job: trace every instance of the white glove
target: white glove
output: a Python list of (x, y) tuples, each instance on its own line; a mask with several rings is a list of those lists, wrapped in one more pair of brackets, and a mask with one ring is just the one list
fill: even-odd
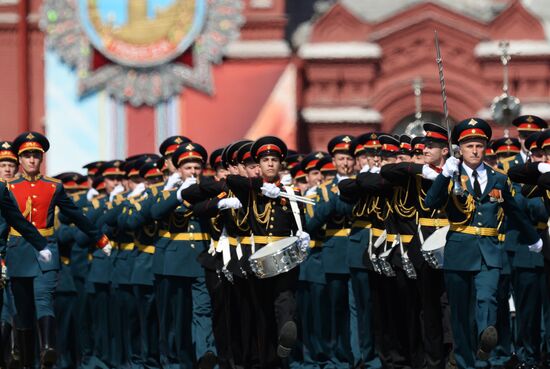
[(181, 179), (181, 174), (180, 176), (179, 172), (176, 172), (169, 176), (169, 177), (163, 189), (165, 191), (172, 190), (175, 186)]
[(544, 163), (542, 162), (537, 165), (537, 167), (539, 172), (543, 174), (549, 172), (550, 172), (550, 163)]
[(52, 253), (46, 246), (46, 248), (40, 251), (39, 252), (39, 257), (40, 261), (47, 263), (48, 263), (51, 261), (52, 257)]
[(90, 188), (87, 193), (86, 196), (86, 197), (88, 201), (92, 201), (92, 200), (95, 196), (99, 195), (99, 192), (94, 188)]
[(360, 173), (364, 173), (368, 172), (370, 168), (368, 164), (366, 164), (361, 168)]
[(292, 176), (289, 174), (285, 174), (281, 179), (281, 184), (285, 186), (288, 186), (292, 184)]
[(104, 252), (107, 256), (110, 256), (112, 251), (112, 246), (110, 242), (108, 243), (101, 249), (103, 253)]
[(238, 209), (242, 207), (242, 205), (238, 198), (234, 197), (229, 197), (231, 198), (226, 198), (222, 199), (218, 202), (217, 206), (219, 210), (232, 209)]
[(316, 195), (317, 191), (317, 186), (314, 186), (310, 188), (306, 191), (305, 196), (309, 196)]
[(109, 195), (109, 202), (112, 202), (116, 196), (117, 195), (123, 192), (124, 192), (125, 188), (120, 184), (118, 185), (117, 185)]
[(380, 173), (380, 167), (376, 166), (372, 166), (374, 167), (370, 168), (369, 172), (371, 173), (375, 173), (376, 174)]
[(140, 195), (144, 192), (146, 188), (145, 183), (139, 183), (134, 189), (128, 196), (129, 197), (136, 197)]
[(262, 187), (261, 186), (262, 194), (265, 196), (271, 198), (275, 198), (279, 197), (281, 191), (279, 187), (272, 183), (264, 183)]
[(459, 170), (459, 165), (460, 161), (459, 159), (452, 156), (451, 155), (446, 161), (442, 169), (442, 173), (445, 177), (449, 178), (453, 176), (453, 174)]
[(4, 281), (7, 279), (7, 266), (3, 263), (2, 262), (1, 273), (1, 278), (0, 278), (3, 282)]
[(422, 175), (424, 178), (432, 181), (435, 180), (439, 173), (427, 164), (424, 164), (422, 170)]
[(182, 191), (197, 183), (197, 179), (194, 177), (189, 177), (182, 183), (177, 191), (177, 199), (181, 202), (183, 202), (183, 199), (181, 195), (181, 191)]
[(304, 252), (306, 252), (309, 248), (310, 240), (310, 236), (307, 232), (301, 231), (297, 234), (300, 249)]
[(536, 243), (528, 246), (530, 252), (540, 253), (543, 247), (543, 242), (540, 238)]
[(343, 176), (337, 175), (337, 179), (338, 183), (339, 183), (344, 180), (346, 179), (350, 179), (349, 178), (348, 176)]

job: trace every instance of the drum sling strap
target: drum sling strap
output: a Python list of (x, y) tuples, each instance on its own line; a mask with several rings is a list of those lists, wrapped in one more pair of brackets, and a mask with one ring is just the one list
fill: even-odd
[(289, 196), (290, 204), (292, 212), (294, 216), (298, 231), (298, 235), (299, 234), (303, 231), (301, 218), (300, 213), (300, 211), (296, 200), (295, 197), (294, 189), (290, 186), (284, 186), (285, 191)]

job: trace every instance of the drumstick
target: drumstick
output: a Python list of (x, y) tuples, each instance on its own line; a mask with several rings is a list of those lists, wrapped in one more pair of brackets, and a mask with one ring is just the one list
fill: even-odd
[(297, 195), (290, 195), (284, 192), (281, 192), (279, 196), (284, 197), (291, 200), (296, 200), (296, 201), (312, 205), (315, 205), (316, 203), (315, 201), (309, 198)]

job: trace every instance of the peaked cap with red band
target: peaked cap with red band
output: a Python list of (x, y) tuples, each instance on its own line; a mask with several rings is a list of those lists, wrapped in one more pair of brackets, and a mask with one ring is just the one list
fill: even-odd
[(354, 155), (350, 150), (350, 145), (354, 137), (349, 135), (340, 135), (335, 137), (330, 140), (327, 146), (328, 151), (331, 156), (333, 156), (338, 153), (350, 155)]
[(526, 131), (539, 131), (548, 127), (547, 122), (543, 119), (539, 117), (532, 115), (524, 115), (512, 120), (512, 124), (517, 127), (519, 132)]
[(323, 175), (329, 175), (334, 174), (336, 173), (336, 169), (333, 162), (332, 158), (329, 156), (325, 156), (324, 158), (319, 160), (316, 165), (316, 169), (320, 170)]
[(265, 136), (255, 141), (252, 146), (250, 150), (253, 157), (255, 161), (259, 161), (262, 157), (269, 156), (274, 156), (279, 157), (281, 161), (285, 159), (287, 155), (287, 146), (282, 140), (277, 137), (273, 136)]
[(425, 137), (421, 136), (417, 136), (412, 139), (411, 143), (413, 154), (418, 155), (423, 153), (425, 146), (425, 140), (424, 142)]
[(191, 142), (180, 145), (172, 155), (171, 160), (175, 167), (178, 167), (186, 162), (193, 161), (197, 161), (202, 162), (203, 165), (207, 163), (208, 155), (206, 150), (201, 144)]
[(550, 146), (550, 130), (545, 130), (540, 133), (540, 135), (537, 140), (537, 146), (541, 149), (549, 148)]
[(104, 177), (119, 176), (123, 176), (127, 173), (123, 170), (124, 165), (124, 161), (118, 160), (112, 160), (114, 161), (109, 161), (102, 164), (99, 169), (97, 174), (102, 176)]
[(178, 136), (173, 136), (169, 137), (162, 142), (159, 148), (159, 150), (160, 154), (164, 157), (173, 154), (180, 145), (191, 142), (191, 140), (185, 136), (177, 135)]
[(91, 177), (95, 176), (98, 172), (99, 168), (106, 162), (104, 161), (96, 161), (87, 164), (82, 167), (85, 169), (87, 169), (87, 175)]
[(535, 150), (540, 150), (541, 148), (538, 144), (538, 140), (542, 133), (540, 130), (539, 132), (535, 132), (531, 134), (526, 138), (524, 143), (527, 150), (531, 151), (531, 152)]
[(0, 141), (0, 161), (11, 161), (17, 164), (18, 162), (18, 158), (11, 142), (7, 141)]
[(217, 168), (221, 166), (222, 166), (222, 155), (224, 148), (218, 148), (211, 153), (209, 160), (210, 167), (215, 170)]
[(424, 139), (424, 143), (433, 142), (448, 144), (448, 130), (443, 127), (439, 125), (434, 123), (427, 122), (423, 124), (423, 128), (426, 133)]
[(162, 177), (163, 175), (162, 171), (159, 169), (158, 165), (159, 161), (150, 161), (152, 162), (147, 162), (142, 165), (139, 170), (139, 176), (145, 179), (148, 179), (158, 177)]
[(493, 141), (492, 147), (496, 154), (501, 155), (507, 155), (509, 156), (517, 154), (521, 151), (521, 144), (517, 138), (504, 137)]
[(15, 138), (13, 142), (13, 148), (15, 152), (19, 155), (26, 151), (39, 151), (43, 153), (48, 151), (50, 145), (48, 139), (43, 135), (37, 132), (24, 132)]
[(492, 130), (489, 124), (485, 121), (479, 118), (467, 118), (457, 124), (454, 128), (452, 132), (452, 143), (459, 144), (467, 140), (474, 139), (479, 139), (487, 141), (487, 142), (491, 140)]
[(379, 140), (381, 144), (380, 154), (384, 156), (395, 156), (400, 153), (400, 141), (396, 137), (388, 135), (380, 135)]
[(253, 142), (248, 142), (241, 146), (237, 152), (237, 162), (244, 165), (255, 163), (255, 162), (254, 158), (253, 158), (250, 150), (253, 144)]
[(317, 163), (322, 159), (325, 157), (329, 156), (330, 157), (331, 156), (326, 153), (321, 151), (319, 151), (311, 153), (304, 158), (301, 163), (301, 169), (306, 173), (308, 173), (313, 170), (319, 170), (317, 167)]
[(253, 142), (250, 140), (239, 140), (227, 146), (224, 150), (222, 154), (222, 162), (223, 165), (226, 169), (230, 166), (228, 165), (235, 166), (238, 164), (236, 160), (237, 160), (237, 153), (241, 146), (249, 142)]

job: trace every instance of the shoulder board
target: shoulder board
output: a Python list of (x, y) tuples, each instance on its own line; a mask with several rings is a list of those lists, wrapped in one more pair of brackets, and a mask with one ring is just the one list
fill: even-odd
[(62, 184), (62, 181), (58, 179), (52, 177), (44, 176), (42, 178), (47, 181), (53, 182), (56, 183)]
[(488, 169), (491, 170), (495, 173), (499, 173), (505, 175), (507, 175), (506, 171), (502, 169), (498, 168), (495, 167), (495, 168)]
[(337, 185), (333, 185), (331, 189), (331, 193), (332, 192), (336, 194), (340, 193), (339, 192), (338, 186)]
[(98, 199), (97, 198), (93, 198), (95, 199), (92, 199), (92, 206), (95, 208), (93, 209), (98, 209), (100, 206), (101, 205)]
[(510, 156), (510, 157), (499, 159), (499, 160), (501, 163), (508, 162), (515, 160), (515, 156)]
[(321, 184), (323, 185), (320, 185), (320, 188), (323, 200), (326, 202), (330, 201), (329, 200), (329, 197), (327, 188), (325, 184)]
[(171, 192), (169, 191), (162, 191), (162, 196), (165, 201), (168, 197), (169, 197)]
[(149, 186), (149, 188), (154, 196), (156, 196), (159, 192), (160, 187), (164, 185), (162, 182), (160, 183)]

